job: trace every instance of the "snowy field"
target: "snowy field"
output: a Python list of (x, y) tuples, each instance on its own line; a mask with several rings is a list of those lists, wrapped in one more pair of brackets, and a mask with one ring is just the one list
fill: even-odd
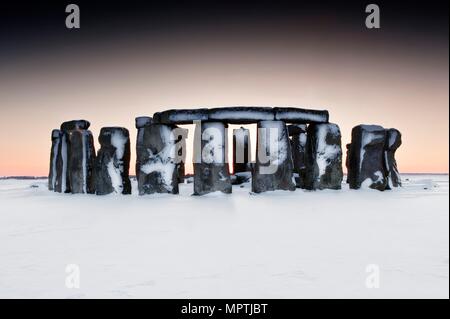
[[(403, 175), (403, 189), (383, 193), (371, 190), (351, 191), (345, 185), (342, 191), (316, 191), (274, 192), (255, 195), (249, 194), (249, 185), (233, 186), (233, 195), (213, 194), (201, 197), (192, 197), (192, 184), (181, 185), (181, 195), (131, 196), (111, 195), (105, 196), (60, 194), (47, 191), (45, 180), (0, 180), (0, 298), (311, 298), (449, 298), (449, 175)], [(66, 288), (67, 264), (76, 264), (79, 270), (80, 288)], [(366, 279), (376, 275), (379, 268), (379, 287), (367, 288)]]

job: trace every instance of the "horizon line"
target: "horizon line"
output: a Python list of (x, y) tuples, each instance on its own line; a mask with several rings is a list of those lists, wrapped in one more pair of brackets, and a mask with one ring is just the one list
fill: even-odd
[[(38, 175), (0, 175), (0, 179), (48, 179), (48, 176)], [(449, 175), (449, 172), (433, 173), (428, 173), (410, 172), (406, 172), (404, 173), (400, 173), (400, 175)], [(129, 175), (130, 178), (134, 178), (137, 176), (135, 175)], [(188, 176), (192, 176), (195, 174), (186, 174), (185, 176), (190, 177)], [(344, 172), (344, 176), (348, 175)], [(235, 174), (231, 174), (229, 175), (233, 175)]]

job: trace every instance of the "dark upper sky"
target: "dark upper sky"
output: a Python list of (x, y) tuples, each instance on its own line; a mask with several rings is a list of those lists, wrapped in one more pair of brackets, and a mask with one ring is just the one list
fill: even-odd
[[(252, 1), (216, 0), (212, 1), (38, 1), (4, 3), (0, 4), (0, 30), (1, 50), (0, 54), (4, 55), (10, 53), (14, 55), (25, 54), (41, 50), (48, 46), (64, 46), (68, 43), (75, 45), (101, 39), (110, 39), (115, 42), (122, 38), (138, 37), (144, 35), (150, 35), (162, 37), (175, 33), (194, 34), (198, 32), (210, 32), (222, 28), (234, 28), (243, 32), (253, 27), (264, 26), (275, 30), (282, 26), (286, 37), (293, 36), (303, 29), (332, 30), (341, 28), (354, 33), (365, 31), (364, 22), (366, 15), (364, 9), (366, 5), (373, 2), (381, 7), (381, 28), (379, 36), (415, 36), (436, 37), (437, 41), (448, 42), (448, 1), (287, 1)], [(72, 2), (78, 4), (81, 10), (81, 30), (68, 33), (64, 23), (66, 15), (65, 6)], [(286, 35), (286, 26), (290, 31)]]

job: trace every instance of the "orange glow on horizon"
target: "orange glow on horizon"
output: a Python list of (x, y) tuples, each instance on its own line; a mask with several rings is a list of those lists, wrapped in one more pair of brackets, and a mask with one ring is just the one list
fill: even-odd
[[(106, 48), (95, 53), (87, 52), (78, 56), (61, 57), (53, 62), (52, 56), (29, 59), (23, 65), (5, 70), (0, 79), (1, 112), (0, 123), (0, 147), (3, 156), (0, 162), (0, 176), (27, 175), (44, 176), (48, 174), (51, 129), (58, 128), (62, 121), (81, 118), (90, 120), (97, 150), (97, 139), (101, 126), (122, 126), (129, 129), (132, 149), (130, 173), (134, 173), (136, 131), (133, 118), (168, 109), (242, 105), (255, 106), (293, 106), (316, 109), (329, 109), (330, 121), (341, 126), (343, 150), (349, 141), (352, 127), (361, 124), (378, 124), (387, 128), (394, 127), (402, 132), (403, 145), (398, 149), (397, 158), (400, 172), (433, 173), (448, 173), (449, 135), (448, 45), (440, 54), (432, 50), (413, 55), (408, 48), (386, 46), (383, 51), (367, 48), (348, 47), (342, 44), (352, 45), (354, 38), (327, 43), (319, 41), (296, 47), (266, 47), (264, 43), (250, 46), (240, 43), (239, 51), (235, 49), (230, 41), (209, 46), (201, 42), (171, 44), (158, 51), (158, 46), (145, 46), (123, 51)], [(257, 141), (252, 137), (252, 149)], [(192, 166), (188, 164), (188, 171), (192, 171)]]

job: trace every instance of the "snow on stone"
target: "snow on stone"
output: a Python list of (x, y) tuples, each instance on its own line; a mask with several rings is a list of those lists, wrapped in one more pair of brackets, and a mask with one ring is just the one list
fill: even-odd
[(307, 136), (305, 132), (304, 134), (300, 134), (299, 139), (300, 144), (303, 146), (305, 146), (307, 141)]
[[(390, 174), (388, 174), (387, 179), (387, 184), (390, 189), (394, 188), (392, 180), (392, 175)], [(387, 151), (384, 151), (384, 155), (385, 167), (388, 168), (389, 166), (388, 160)], [(395, 167), (393, 167), (394, 171), (398, 172)]]
[(283, 122), (279, 121), (261, 121), (258, 130), (258, 137), (260, 140), (258, 143), (267, 147), (267, 149), (261, 148), (260, 149), (261, 154), (258, 156), (262, 159), (266, 158), (266, 161), (261, 161), (265, 163), (270, 162), (271, 166), (278, 166), (285, 162), (287, 158), (288, 153), (289, 141), (288, 137), (283, 138), (283, 134), (288, 132), (285, 132), (285, 126)]
[(389, 148), (392, 148), (396, 141), (398, 136), (398, 132), (394, 130), (391, 130), (389, 135), (389, 139), (388, 144), (389, 142)]
[(111, 145), (115, 147), (116, 149), (116, 155), (117, 159), (122, 159), (124, 155), (125, 150), (125, 146), (127, 142), (127, 138), (123, 133), (123, 132), (119, 130), (115, 130), (111, 136)]
[(169, 162), (165, 162), (165, 163), (161, 160), (156, 160), (156, 161), (149, 163), (146, 164), (141, 167), (141, 171), (146, 174), (149, 174), (153, 172), (158, 172), (160, 175), (162, 179), (163, 183), (167, 189), (167, 190), (171, 191), (173, 187), (172, 182), (172, 178), (174, 171), (175, 167), (176, 166)]
[(359, 162), (360, 170), (361, 172), (362, 168), (362, 164), (364, 160), (365, 150), (366, 145), (371, 144), (374, 140), (378, 139), (383, 138), (383, 134), (379, 133), (380, 131), (384, 132), (384, 128), (380, 126), (376, 125), (362, 125), (363, 130), (362, 132), (362, 136), (360, 154), (360, 164)]
[(60, 133), (53, 133), (58, 135), (52, 137), (59, 137), (53, 147), (53, 152), (54, 156), (52, 160), (52, 181), (51, 181), (53, 188), (55, 187), (56, 183), (57, 173), (57, 169), (56, 165), (58, 157), (58, 153), (59, 147), (61, 142)]
[(61, 148), (62, 168), (61, 187), (61, 192), (65, 194), (67, 183), (67, 176), (68, 156), (67, 151), (68, 153), (67, 146), (67, 134), (63, 134), (61, 143)]
[(114, 159), (111, 159), (107, 165), (108, 174), (111, 180), (111, 184), (114, 190), (114, 193), (121, 194), (123, 190), (123, 183), (121, 175), (121, 167), (119, 166), (114, 165)]
[(272, 108), (264, 107), (226, 107), (222, 108), (215, 108), (209, 110), (209, 120), (217, 120), (222, 121), (224, 120), (230, 123), (236, 122), (240, 123), (249, 122), (255, 122), (263, 120), (274, 120), (275, 118), (274, 113)]
[(166, 126), (161, 126), (161, 135), (162, 143), (166, 146), (157, 154), (153, 154), (150, 149), (146, 150), (149, 152), (149, 159), (146, 163), (141, 166), (141, 171), (145, 174), (149, 174), (153, 172), (157, 172), (160, 174), (163, 183), (170, 192), (173, 188), (172, 181), (172, 177), (174, 173), (176, 166), (176, 145), (175, 143), (176, 139), (170, 127)]
[(143, 116), (141, 117), (136, 117), (135, 120), (135, 124), (136, 128), (141, 128), (152, 123), (152, 118), (147, 116)]
[(207, 141), (202, 150), (202, 162), (209, 164), (224, 164), (224, 127), (222, 123), (205, 123), (205, 128), (202, 134), (202, 140)]
[(361, 184), (361, 188), (364, 189), (370, 189), (370, 186), (374, 184), (381, 183), (383, 180), (383, 173), (380, 171), (376, 171), (374, 174), (376, 177), (375, 181), (370, 178), (366, 178)]
[(326, 138), (328, 133), (335, 135), (340, 135), (340, 131), (337, 125), (317, 125), (317, 156), (316, 161), (319, 169), (319, 173), (318, 178), (320, 181), (320, 177), (325, 174), (326, 169), (329, 164), (335, 159), (340, 156), (342, 152), (341, 148), (337, 145), (330, 145), (326, 143)]
[(286, 107), (286, 108), (274, 108), (275, 114), (275, 120), (281, 120), (291, 122), (307, 122), (324, 123), (328, 122), (329, 116), (327, 111), (322, 111), (305, 109), (295, 108)]
[(194, 121), (203, 121), (208, 120), (208, 109), (172, 109), (166, 111), (155, 113), (153, 116), (153, 121), (162, 123), (171, 124), (169, 123), (188, 124)]
[(111, 184), (115, 192), (113, 193), (122, 194), (123, 188), (123, 184), (122, 175), (124, 168), (123, 158), (125, 153), (125, 147), (128, 140), (121, 130), (115, 130), (111, 135), (111, 145), (114, 146), (115, 150), (114, 156), (107, 165), (108, 174), (111, 180)]
[(83, 184), (83, 193), (87, 193), (87, 155), (86, 144), (87, 146), (86, 135), (89, 134), (85, 131), (83, 131), (82, 134), (82, 164)]

